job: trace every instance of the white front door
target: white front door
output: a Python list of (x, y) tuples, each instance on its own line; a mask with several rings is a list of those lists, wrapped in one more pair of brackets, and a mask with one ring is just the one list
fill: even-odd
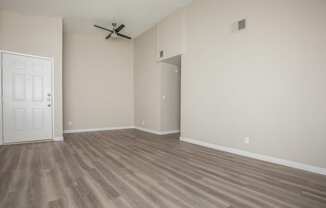
[(2, 53), (3, 79), (3, 134), (5, 143), (27, 142), (35, 140), (43, 140), (52, 138), (52, 82), (51, 76), (52, 74), (52, 63), (50, 59), (6, 53)]

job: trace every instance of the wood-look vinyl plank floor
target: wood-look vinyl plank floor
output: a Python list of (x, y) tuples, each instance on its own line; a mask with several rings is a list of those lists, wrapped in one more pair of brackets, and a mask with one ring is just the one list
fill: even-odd
[(131, 129), (114, 131), (71, 134), (65, 135), (65, 142), (54, 143), (54, 142), (5, 146), (0, 146), (0, 208), (6, 208), (284, 208), (326, 208), (326, 176), (311, 173), (206, 148), (182, 142), (177, 139), (178, 135), (158, 136)]

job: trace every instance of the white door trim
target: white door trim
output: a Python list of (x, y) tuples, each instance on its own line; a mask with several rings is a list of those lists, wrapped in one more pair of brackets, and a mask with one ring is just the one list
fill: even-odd
[(19, 55), (22, 56), (43, 59), (47, 60), (51, 62), (51, 84), (52, 102), (51, 111), (52, 135), (52, 140), (57, 142), (58, 138), (55, 138), (54, 133), (54, 111), (56, 103), (55, 102), (54, 82), (54, 58), (52, 57), (47, 57), (29, 54), (15, 52), (6, 50), (1, 50), (0, 48), (0, 70), (1, 74), (0, 79), (0, 86), (1, 100), (0, 104), (1, 112), (0, 119), (1, 123), (0, 128), (1, 137), (0, 141), (0, 145), (5, 144), (4, 140), (3, 125), (3, 59), (2, 61), (3, 54)]

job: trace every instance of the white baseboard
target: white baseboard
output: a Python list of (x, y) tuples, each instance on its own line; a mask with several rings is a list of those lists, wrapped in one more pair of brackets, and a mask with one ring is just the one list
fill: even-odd
[(64, 141), (64, 137), (62, 136), (58, 137), (53, 138), (53, 141), (60, 142)]
[(129, 129), (133, 129), (136, 127), (132, 126), (127, 126), (129, 127), (114, 127), (100, 128), (88, 129), (84, 129), (68, 130), (64, 130), (64, 133), (68, 134), (73, 133), (77, 133), (90, 132), (105, 131), (118, 130)]
[[(60, 142), (64, 141), (64, 137), (62, 136), (58, 137), (56, 137), (52, 138), (52, 140), (56, 142)], [(30, 143), (37, 142), (46, 142), (51, 141), (51, 139), (47, 139), (45, 140), (41, 140), (29, 141), (31, 142)], [(5, 145), (2, 141), (1, 139), (0, 143), (0, 147), (2, 145)], [(16, 143), (11, 143), (14, 144), (21, 144), (18, 142)], [(29, 143), (30, 142), (26, 142), (27, 143)], [(24, 143), (23, 141), (22, 143)]]
[(254, 153), (237, 149), (233, 148), (226, 147), (214, 144), (204, 142), (188, 138), (186, 138), (180, 137), (180, 140), (186, 142), (218, 150), (235, 154), (247, 157), (256, 159), (273, 163), (290, 167), (307, 171), (323, 175), (326, 175), (326, 168), (323, 168), (309, 165), (292, 161), (277, 158), (269, 156)]
[(142, 131), (158, 135), (166, 135), (180, 133), (180, 130), (166, 131), (158, 131), (145, 128), (141, 127), (134, 127), (137, 129), (141, 131)]
[(137, 129), (146, 132), (158, 135), (164, 135), (180, 133), (180, 131), (179, 130), (167, 131), (157, 131), (144, 128), (140, 127), (130, 126), (126, 126), (128, 127), (112, 127), (102, 128), (86, 129), (82, 129), (68, 130), (64, 130), (64, 134), (77, 133), (91, 132), (104, 131), (116, 130), (131, 129)]
[(176, 134), (180, 133), (180, 130), (174, 130), (170, 131), (161, 131), (161, 135), (167, 135), (172, 134)]

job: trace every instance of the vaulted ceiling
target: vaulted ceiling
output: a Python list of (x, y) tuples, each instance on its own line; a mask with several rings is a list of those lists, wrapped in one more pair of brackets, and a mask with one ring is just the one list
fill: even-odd
[(112, 22), (122, 23), (127, 26), (124, 32), (134, 37), (140, 34), (174, 11), (190, 3), (193, 0), (0, 0), (0, 8), (2, 9), (15, 11), (29, 15), (59, 16), (64, 18), (65, 30), (75, 32), (87, 32), (93, 24), (101, 24), (105, 26), (110, 26)]

